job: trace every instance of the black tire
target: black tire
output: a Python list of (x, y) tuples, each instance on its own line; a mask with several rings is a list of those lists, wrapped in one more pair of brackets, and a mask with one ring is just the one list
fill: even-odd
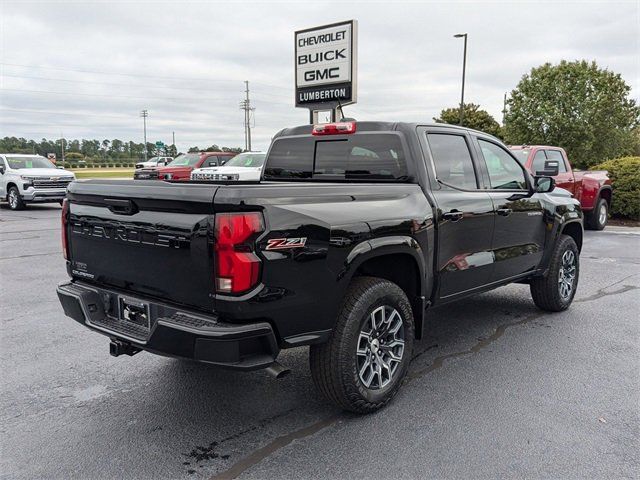
[[(395, 395), (401, 386), (411, 360), (414, 337), (414, 321), (411, 306), (404, 291), (394, 283), (383, 279), (371, 277), (356, 277), (350, 285), (341, 306), (334, 330), (328, 342), (310, 347), (310, 365), (313, 380), (317, 388), (327, 399), (343, 409), (358, 413), (369, 413), (384, 407)], [(386, 325), (387, 334), (378, 334), (386, 329), (370, 331), (375, 333), (369, 337), (363, 337), (370, 324), (372, 313), (380, 321), (383, 314), (389, 315), (385, 323), (378, 321), (380, 325)], [(360, 377), (367, 364), (370, 375), (366, 375), (369, 380), (368, 387)], [(401, 359), (391, 361), (389, 350), (391, 343), (397, 344), (392, 354)], [(401, 331), (404, 344), (400, 355), (398, 340)], [(382, 372), (382, 364), (386, 370), (386, 375), (375, 373)], [(393, 335), (394, 342), (388, 341), (388, 335)], [(401, 326), (398, 321), (396, 314), (400, 316)], [(377, 348), (377, 353), (371, 351)]]
[(599, 198), (593, 211), (586, 216), (586, 220), (585, 225), (588, 229), (593, 230), (603, 230), (607, 224), (609, 207), (608, 202), (603, 198)]
[[(547, 275), (535, 278), (530, 283), (530, 289), (533, 300), (537, 307), (546, 311), (557, 312), (565, 310), (571, 305), (577, 289), (579, 278), (579, 252), (575, 241), (569, 236), (561, 234), (553, 251)], [(572, 276), (571, 289), (568, 295), (566, 293), (566, 285), (563, 286), (560, 280), (561, 275)], [(574, 269), (569, 268), (564, 260), (568, 258), (573, 254), (574, 262)]]
[(25, 208), (25, 204), (21, 196), (17, 187), (11, 186), (8, 191), (7, 196), (7, 200), (9, 204), (9, 208), (12, 210), (22, 210)]

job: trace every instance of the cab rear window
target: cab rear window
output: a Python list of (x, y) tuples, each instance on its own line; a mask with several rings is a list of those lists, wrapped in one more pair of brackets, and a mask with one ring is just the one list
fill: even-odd
[(321, 138), (305, 137), (277, 139), (272, 146), (266, 161), (264, 178), (268, 180), (301, 179), (340, 180), (369, 180), (404, 181), (408, 178), (406, 157), (398, 134), (353, 134), (345, 138)]

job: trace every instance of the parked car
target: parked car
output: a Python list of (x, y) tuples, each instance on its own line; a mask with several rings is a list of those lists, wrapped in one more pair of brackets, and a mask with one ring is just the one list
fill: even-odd
[(109, 338), (111, 355), (132, 355), (143, 350), (241, 370), (265, 369), (278, 376), (284, 369), (275, 361), (281, 349), (309, 345), (311, 374), (319, 391), (340, 407), (357, 412), (370, 412), (385, 406), (401, 387), (412, 357), (414, 341), (424, 337), (426, 317), (431, 308), (514, 282), (529, 284), (534, 303), (545, 311), (561, 311), (570, 307), (578, 286), (583, 230), (580, 203), (569, 196), (548, 194), (555, 188), (553, 178), (532, 176), (499, 140), (483, 133), (448, 125), (371, 122), (345, 122), (312, 127), (308, 125), (283, 130), (275, 136), (266, 159), (262, 181), (235, 183), (132, 182), (113, 180), (72, 182), (62, 215), (63, 245), (70, 280), (56, 289), (66, 315)]
[(0, 198), (7, 201), (11, 210), (21, 210), (29, 203), (61, 202), (65, 198), (67, 186), (75, 179), (75, 174), (55, 166), (50, 160), (38, 155), (12, 154), (0, 154)]
[(209, 167), (194, 169), (191, 173), (191, 180), (235, 181), (255, 181), (260, 179), (263, 164), (266, 156), (266, 152), (245, 152), (235, 156), (221, 167)]
[(136, 169), (147, 168), (159, 167), (164, 166), (168, 164), (175, 159), (172, 157), (164, 156), (166, 157), (153, 157), (147, 161), (136, 163), (135, 166)]
[(186, 181), (190, 180), (191, 171), (196, 168), (207, 167), (215, 167), (223, 165), (237, 153), (230, 152), (199, 152), (197, 153), (189, 153), (180, 155), (167, 165), (163, 167), (138, 169), (134, 173), (134, 179), (158, 179), (163, 180)]
[(578, 200), (585, 215), (585, 227), (595, 230), (603, 230), (606, 225), (612, 198), (612, 184), (607, 171), (585, 171), (573, 170), (564, 149), (559, 147), (536, 145), (532, 146), (523, 145), (509, 147), (521, 163), (530, 171), (534, 173), (543, 173), (545, 169), (545, 163), (550, 161), (557, 164), (557, 168), (545, 173), (553, 177), (557, 186), (567, 190)]

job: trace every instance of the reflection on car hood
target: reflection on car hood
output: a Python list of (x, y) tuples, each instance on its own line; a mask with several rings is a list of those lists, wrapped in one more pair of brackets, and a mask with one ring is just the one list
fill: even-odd
[(240, 174), (250, 172), (261, 171), (261, 167), (248, 167), (223, 166), (219, 167), (210, 167), (198, 169), (193, 173), (208, 173), (231, 174)]
[(73, 177), (74, 175), (73, 173), (62, 169), (52, 168), (25, 168), (21, 169), (17, 169), (12, 171), (20, 175), (33, 176)]
[(548, 194), (552, 196), (563, 197), (567, 197), (571, 198), (573, 196), (570, 191), (567, 190), (563, 188), (557, 187), (555, 187), (553, 191)]

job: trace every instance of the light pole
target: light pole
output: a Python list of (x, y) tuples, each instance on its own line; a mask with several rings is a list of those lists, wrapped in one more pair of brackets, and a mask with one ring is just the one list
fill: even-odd
[(141, 111), (140, 115), (143, 119), (144, 131), (144, 150), (143, 148), (144, 154), (144, 160), (146, 163), (147, 159), (147, 145), (146, 124), (146, 119), (148, 116), (148, 111), (145, 109)]
[(462, 82), (461, 92), (460, 113), (460, 120), (459, 122), (460, 126), (463, 126), (464, 110), (464, 98), (465, 80), (466, 66), (467, 44), (467, 40), (468, 34), (464, 33), (462, 34), (455, 34), (454, 37), (457, 38), (464, 38), (464, 48), (463, 59)]

